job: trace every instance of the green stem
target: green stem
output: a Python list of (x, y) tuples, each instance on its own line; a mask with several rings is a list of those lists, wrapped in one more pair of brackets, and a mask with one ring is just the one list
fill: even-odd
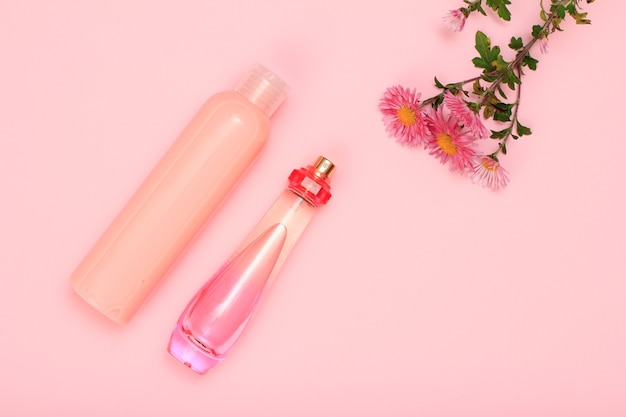
[[(498, 161), (497, 157), (499, 153), (503, 152), (503, 149), (506, 149), (506, 144), (510, 138), (513, 134), (513, 130), (517, 124), (518, 118), (519, 107), (521, 99), (521, 85), (519, 85), (517, 91), (517, 95), (514, 107), (511, 121), (506, 135), (499, 144), (497, 150), (488, 156), (496, 161)], [(517, 68), (518, 73), (518, 77), (521, 77), (521, 69)]]
[[(500, 72), (492, 71), (469, 79), (458, 82), (445, 85), (442, 92), (426, 99), (421, 102), (419, 108), (434, 104), (433, 103), (441, 101), (446, 91), (457, 89), (461, 90), (463, 86), (481, 79), (497, 77), (479, 96), (478, 109), (482, 108), (491, 95), (494, 95), (496, 90), (501, 88), (505, 72)], [(507, 71), (515, 71), (520, 81), (523, 74), (522, 68), (522, 64), (525, 58), (529, 55), (530, 51), (541, 36), (534, 37), (519, 51), (513, 60), (507, 66)], [(498, 149), (491, 156), (495, 159), (505, 146), (511, 135), (517, 121), (517, 116), (520, 102), (521, 90), (521, 83), (517, 90), (517, 99), (514, 105), (512, 120), (507, 136), (502, 141)], [(554, 12), (546, 12), (540, 0), (540, 6), (546, 17), (544, 22), (540, 29), (539, 34), (551, 33), (558, 28), (558, 15)], [(468, 7), (463, 9), (469, 12), (478, 11), (482, 11), (482, 0), (476, 0), (472, 2), (466, 1)], [(560, 5), (567, 6), (573, 3), (577, 5), (579, 0), (559, 0), (553, 2), (552, 5)]]
[(482, 0), (476, 0), (472, 2), (466, 2), (468, 5), (468, 7), (459, 9), (461, 10), (461, 11), (466, 17), (473, 12), (478, 11), (484, 14), (484, 10), (482, 8)]
[(442, 99), (445, 92), (450, 90), (457, 89), (461, 89), (465, 84), (472, 83), (482, 78), (482, 76), (477, 76), (475, 77), (458, 82), (445, 85), (443, 89), (442, 93), (436, 95), (428, 98), (422, 101), (418, 108), (420, 109), (429, 105), (438, 100)]
[[(514, 59), (507, 67), (508, 71), (514, 70), (518, 72), (518, 77), (520, 80), (523, 73), (521, 69), (521, 65), (524, 59), (529, 54), (531, 49), (538, 40), (538, 38), (533, 37), (522, 49), (516, 56)], [(480, 108), (489, 97), (490, 94), (494, 94), (497, 88), (501, 86), (504, 75), (503, 73), (498, 75), (498, 78), (494, 81), (491, 84), (483, 93), (480, 102)], [(555, 14), (549, 14), (541, 30), (542, 32), (548, 28), (552, 23), (556, 16)], [(485, 74), (487, 77), (495, 75), (491, 73), (489, 74)]]

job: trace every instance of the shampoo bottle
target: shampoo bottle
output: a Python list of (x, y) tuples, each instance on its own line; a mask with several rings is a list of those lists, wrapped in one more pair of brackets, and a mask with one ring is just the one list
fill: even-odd
[(71, 283), (76, 292), (90, 304), (112, 320), (119, 323), (127, 322), (163, 277), (241, 177), (265, 143), (270, 130), (270, 118), (286, 96), (287, 86), (279, 77), (258, 64), (251, 69), (234, 90), (219, 93), (207, 100), (76, 269), (71, 278)]
[(244, 240), (237, 251), (197, 293), (190, 301), (179, 318), (170, 339), (168, 350), (173, 356), (197, 373), (203, 374), (222, 361), (243, 331), (278, 272), (318, 207), (326, 203), (330, 197), (329, 178), (335, 167), (332, 162), (320, 156), (313, 165), (293, 171), (289, 178), (289, 184), (265, 215)]

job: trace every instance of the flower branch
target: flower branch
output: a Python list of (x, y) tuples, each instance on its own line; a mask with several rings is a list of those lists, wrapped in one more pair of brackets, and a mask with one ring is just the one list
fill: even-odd
[[(475, 67), (482, 70), (480, 75), (457, 82), (444, 84), (434, 77), (435, 86), (441, 92), (420, 102), (421, 94), (414, 90), (397, 86), (387, 89), (379, 104), (387, 132), (400, 143), (407, 146), (422, 146), (452, 170), (469, 176), (484, 186), (497, 190), (505, 187), (509, 183), (507, 172), (500, 164), (499, 155), (507, 155), (507, 141), (532, 134), (531, 130), (520, 122), (521, 87), (525, 69), (536, 71), (538, 60), (530, 54), (537, 44), (541, 53), (546, 53), (548, 49), (548, 36), (557, 31), (563, 31), (560, 24), (568, 15), (578, 24), (590, 24), (587, 14), (581, 11), (579, 4), (582, 0), (551, 0), (549, 7), (540, 2), (540, 18), (543, 23), (532, 26), (529, 41), (525, 44), (522, 37), (511, 37), (508, 47), (515, 55), (510, 62), (505, 59), (499, 46), (493, 45), (485, 33), (477, 31), (475, 37), (475, 48), (479, 55), (471, 59)], [(467, 18), (474, 12), (486, 15), (482, 0), (464, 0), (466, 6), (449, 12), (443, 19), (451, 30), (461, 31)], [(496, 12), (499, 18), (509, 22), (512, 16), (507, 6), (512, 3), (508, 0), (485, 0), (485, 6)], [(476, 149), (477, 141), (488, 138), (497, 140), (498, 144), (491, 153), (479, 153)], [(502, 130), (488, 130), (484, 123), (491, 118), (492, 124), (505, 124)], [(515, 92), (515, 99), (511, 102), (506, 95)], [(588, 4), (594, 0), (585, 0)]]

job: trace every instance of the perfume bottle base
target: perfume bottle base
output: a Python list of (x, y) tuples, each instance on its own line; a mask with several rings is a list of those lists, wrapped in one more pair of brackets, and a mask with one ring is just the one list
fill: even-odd
[(206, 347), (203, 347), (201, 343), (190, 335), (185, 333), (181, 327), (177, 325), (171, 336), (168, 347), (168, 352), (175, 358), (195, 372), (199, 374), (204, 374), (223, 360), (212, 355)]

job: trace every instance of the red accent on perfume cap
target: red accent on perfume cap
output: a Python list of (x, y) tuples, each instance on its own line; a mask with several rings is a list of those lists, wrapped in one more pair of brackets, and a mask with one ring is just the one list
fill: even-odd
[(327, 203), (331, 196), (329, 182), (329, 178), (334, 171), (335, 166), (331, 161), (321, 155), (313, 165), (298, 169), (293, 170), (289, 178), (289, 189), (304, 198), (316, 207)]

